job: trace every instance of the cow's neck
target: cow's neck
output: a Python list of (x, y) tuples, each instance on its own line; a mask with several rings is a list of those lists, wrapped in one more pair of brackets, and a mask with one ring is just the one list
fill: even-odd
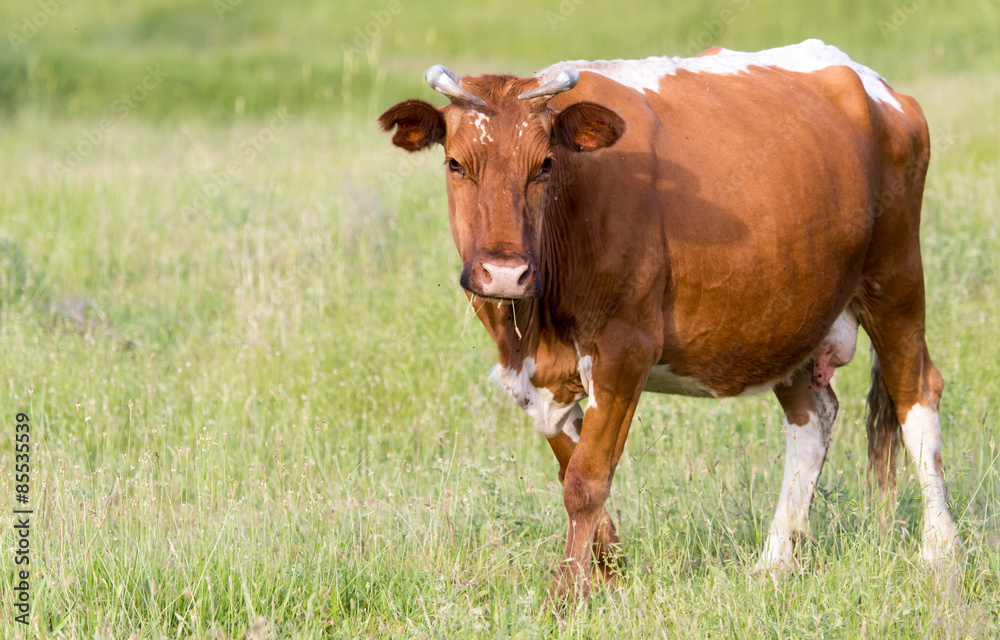
[(476, 310), (478, 316), (497, 345), (500, 364), (504, 367), (519, 370), (526, 358), (535, 356), (541, 336), (540, 324), (539, 304), (538, 300), (519, 300), (515, 301), (505, 300), (499, 303), (494, 300), (484, 300), (473, 297), (470, 302)]

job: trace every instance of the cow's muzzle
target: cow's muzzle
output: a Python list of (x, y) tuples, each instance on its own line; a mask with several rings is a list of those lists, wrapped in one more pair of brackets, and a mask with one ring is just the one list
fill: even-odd
[(542, 291), (537, 269), (531, 260), (523, 256), (507, 254), (479, 254), (464, 269), (461, 278), (461, 285), (470, 292), (485, 298), (512, 299), (529, 299), (541, 297)]

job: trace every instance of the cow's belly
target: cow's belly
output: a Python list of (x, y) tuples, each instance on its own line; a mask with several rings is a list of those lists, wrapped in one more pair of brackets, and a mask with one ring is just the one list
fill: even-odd
[[(804, 370), (811, 374), (815, 384), (827, 385), (832, 377), (833, 369), (848, 364), (853, 358), (856, 348), (858, 321), (849, 307), (840, 314), (820, 344), (797, 360), (787, 370), (772, 378), (762, 379), (744, 379), (737, 392), (732, 391), (732, 385), (721, 387), (713, 386), (707, 378), (703, 380), (696, 375), (682, 375), (673, 370), (669, 364), (659, 364), (651, 368), (644, 390), (657, 393), (695, 397), (724, 397), (757, 395), (771, 390), (778, 385), (787, 383), (796, 372)], [(734, 376), (740, 376), (744, 367), (734, 360), (731, 369)], [(725, 355), (724, 359), (732, 359), (732, 355)], [(719, 368), (717, 363), (713, 368)]]
[[(651, 370), (643, 391), (672, 395), (702, 398), (718, 398), (729, 396), (724, 392), (715, 390), (694, 377), (680, 375), (672, 371), (669, 365), (654, 365)], [(789, 376), (784, 376), (758, 384), (747, 385), (737, 397), (758, 395), (768, 391), (787, 380)]]

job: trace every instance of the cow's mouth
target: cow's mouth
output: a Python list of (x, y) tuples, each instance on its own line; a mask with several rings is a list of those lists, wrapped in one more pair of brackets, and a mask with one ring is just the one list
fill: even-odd
[(532, 261), (523, 256), (508, 254), (479, 254), (463, 270), (460, 280), (461, 286), (468, 291), (480, 297), (495, 300), (522, 300), (539, 298), (543, 293), (537, 269)]

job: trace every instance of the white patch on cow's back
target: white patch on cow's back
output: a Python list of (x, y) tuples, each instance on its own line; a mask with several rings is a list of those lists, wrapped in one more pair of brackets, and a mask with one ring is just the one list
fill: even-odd
[(779, 68), (787, 71), (808, 73), (839, 65), (848, 66), (857, 73), (868, 95), (877, 101), (888, 104), (902, 112), (902, 107), (892, 94), (883, 78), (875, 71), (850, 59), (843, 51), (818, 39), (810, 39), (801, 43), (757, 52), (740, 52), (724, 49), (715, 55), (689, 58), (671, 57), (652, 57), (640, 60), (585, 61), (581, 60), (561, 62), (551, 66), (537, 74), (542, 81), (566, 64), (572, 65), (579, 71), (589, 71), (603, 75), (623, 85), (639, 91), (659, 92), (661, 78), (683, 71), (725, 75), (747, 72), (752, 66)]
[(651, 369), (643, 390), (659, 393), (697, 397), (718, 397), (711, 389), (693, 377), (683, 376), (678, 375), (671, 370), (669, 365), (655, 365)]
[(475, 111), (468, 113), (469, 117), (470, 123), (474, 125), (479, 132), (479, 137), (475, 140), (481, 144), (493, 141), (493, 138), (489, 133), (486, 127), (490, 120), (488, 116), (481, 112)]
[(584, 415), (576, 401), (566, 404), (555, 402), (553, 393), (545, 388), (537, 388), (532, 384), (531, 379), (537, 369), (534, 358), (528, 357), (524, 361), (520, 370), (516, 371), (497, 365), (492, 369), (490, 377), (498, 382), (508, 391), (531, 418), (537, 431), (547, 438), (551, 438), (566, 430), (566, 426)]

